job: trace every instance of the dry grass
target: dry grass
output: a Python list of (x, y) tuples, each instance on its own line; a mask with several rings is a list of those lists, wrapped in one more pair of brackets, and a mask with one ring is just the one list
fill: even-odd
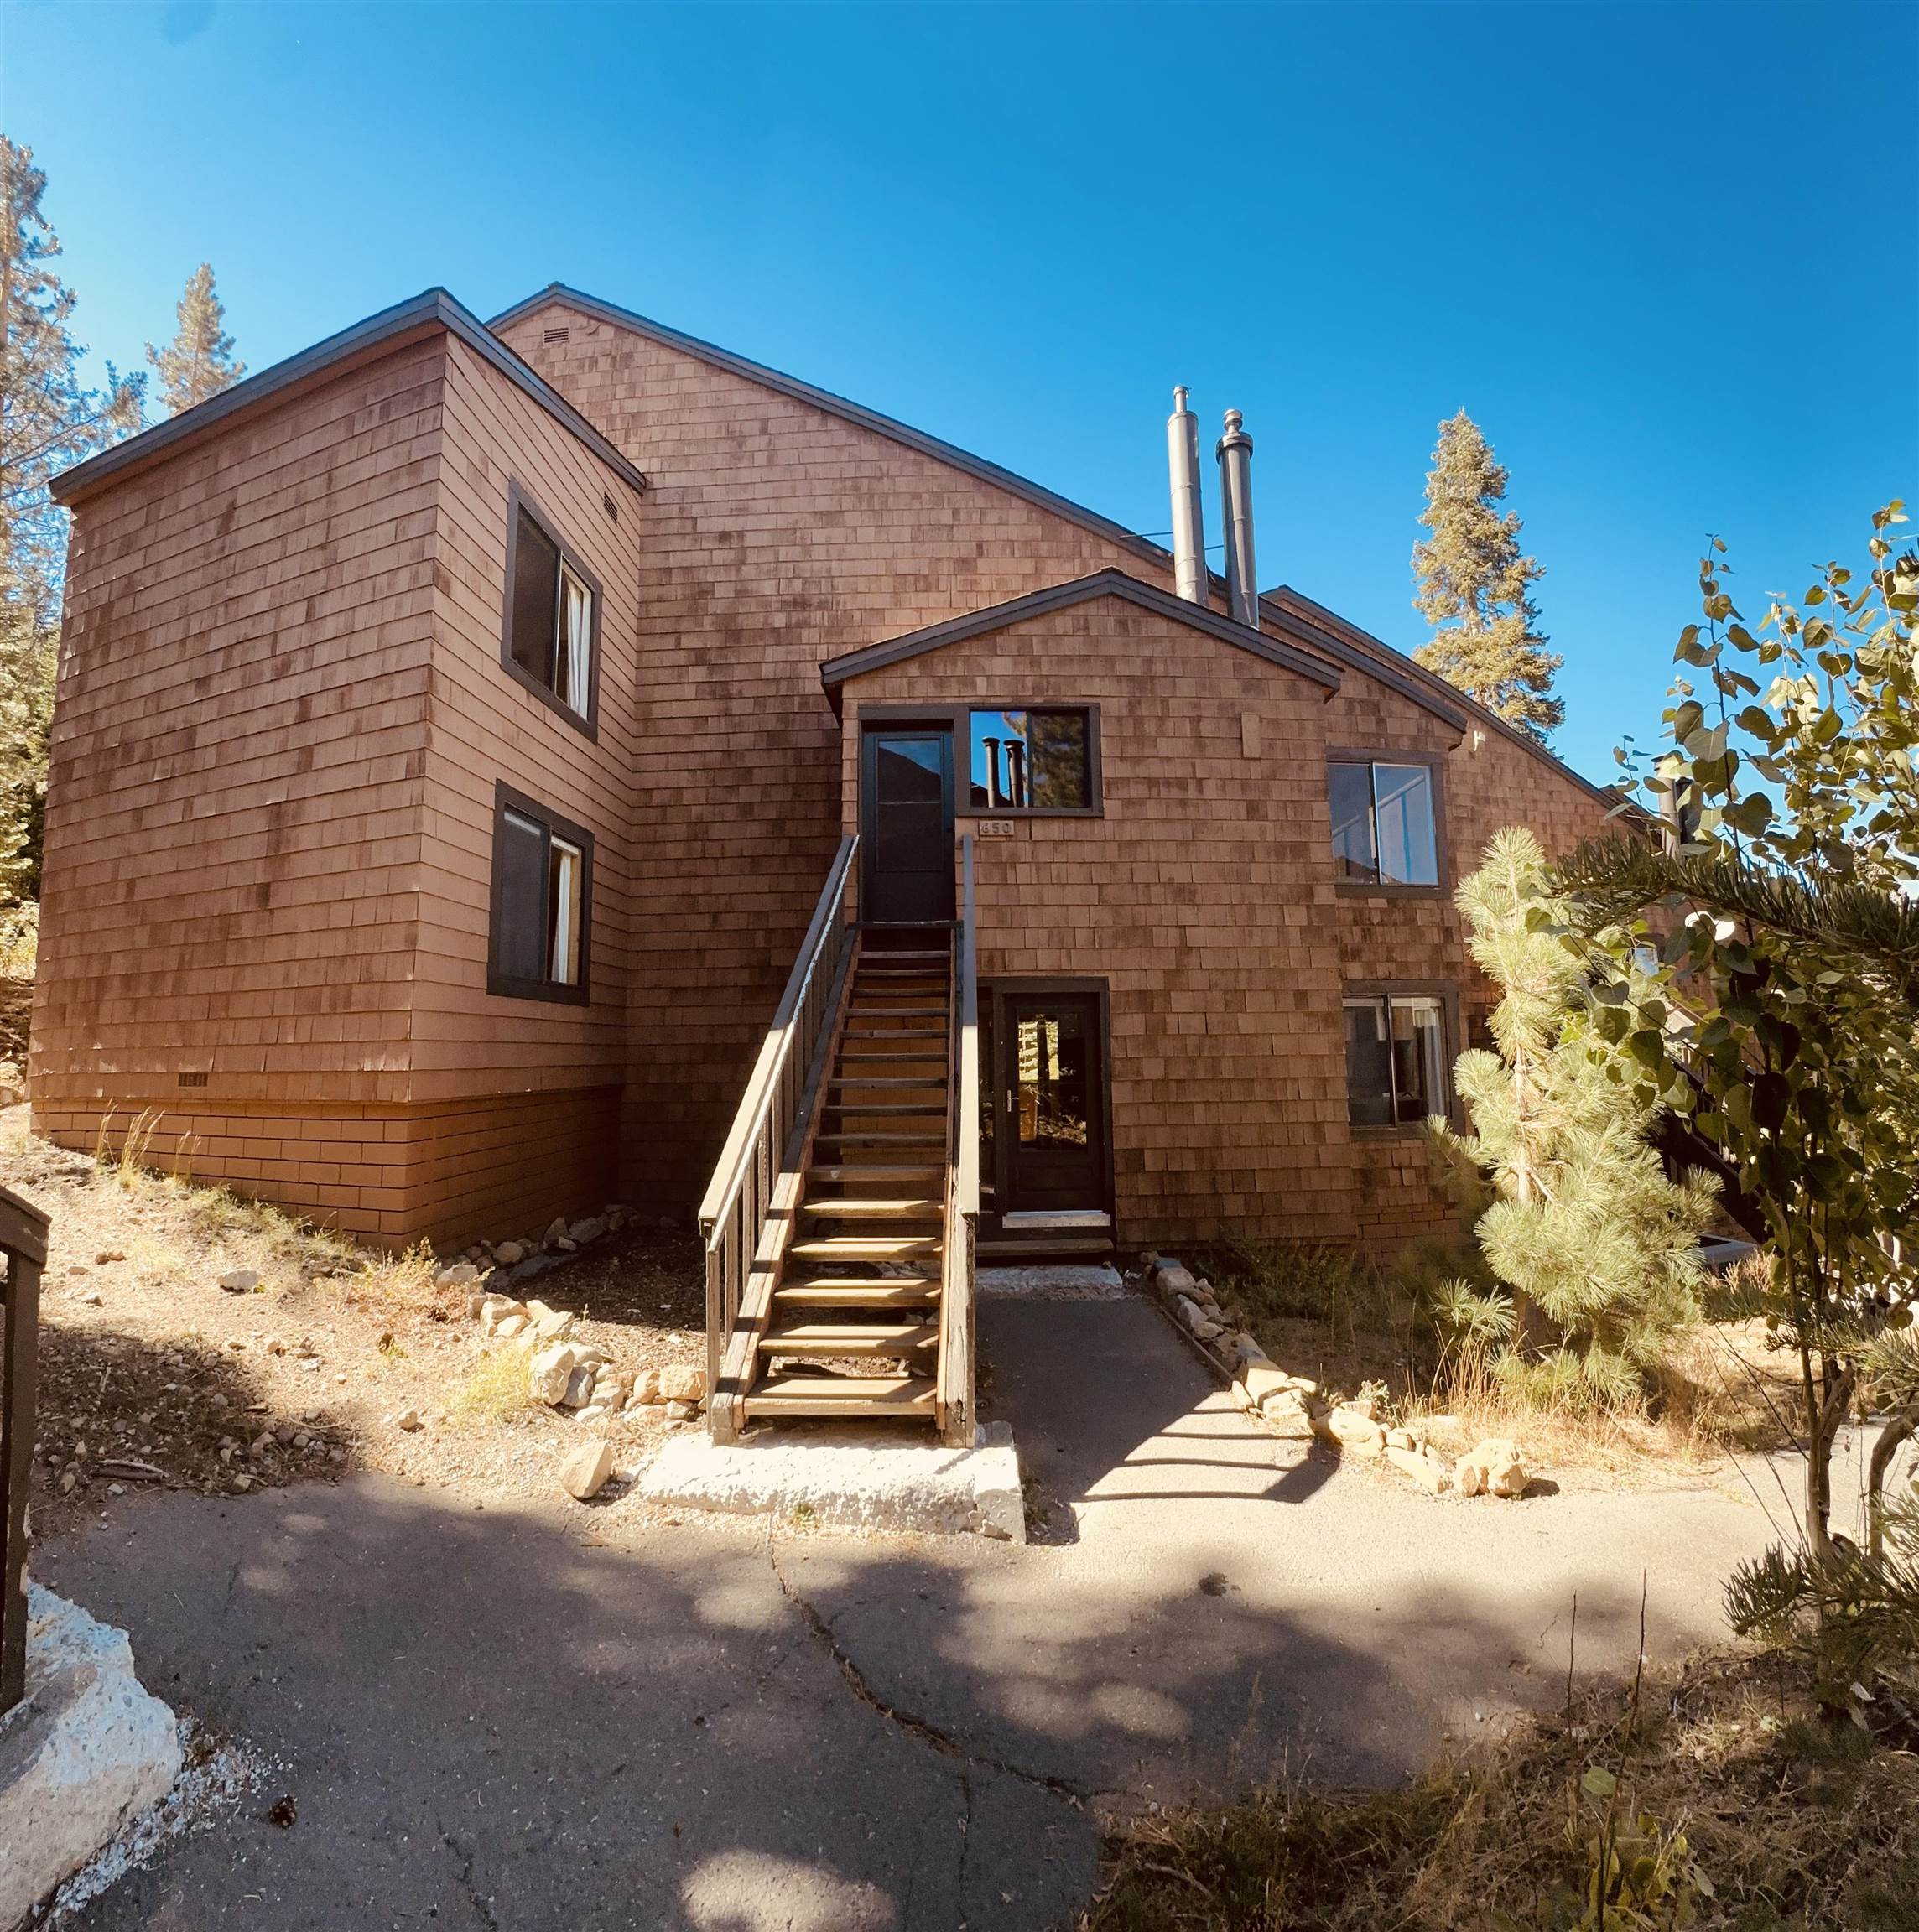
[(1806, 1679), (1783, 1659), (1746, 1654), (1698, 1658), (1635, 1698), (1620, 1686), (1581, 1693), (1555, 1716), (1526, 1720), (1488, 1757), (1442, 1765), (1405, 1791), (1317, 1793), (1301, 1781), (1270, 1788), (1233, 1805), (1153, 1817), (1110, 1846), (1110, 1882), (1080, 1922), (1082, 1932), (1509, 1932), (1523, 1928), (1599, 1928), (1589, 1899), (1602, 1839), (1610, 1839), (1630, 1889), (1604, 1921), (1608, 1932), (1697, 1926), (1766, 1932), (1914, 1932), (1919, 1926), (1919, 1756), (1818, 1721)]
[(450, 1393), (445, 1406), (450, 1423), (464, 1429), (486, 1428), (498, 1426), (530, 1406), (526, 1355), (521, 1349), (507, 1344), (486, 1355)]

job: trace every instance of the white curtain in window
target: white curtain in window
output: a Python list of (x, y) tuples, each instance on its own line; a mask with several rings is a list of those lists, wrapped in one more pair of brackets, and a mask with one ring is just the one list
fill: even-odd
[(563, 574), (563, 636), (564, 685), (559, 695), (574, 709), (584, 717), (588, 712), (590, 686), (591, 592), (569, 572)]
[(570, 985), (578, 984), (582, 871), (582, 856), (578, 849), (555, 838), (551, 844), (552, 891), (551, 948), (549, 977), (555, 984)]

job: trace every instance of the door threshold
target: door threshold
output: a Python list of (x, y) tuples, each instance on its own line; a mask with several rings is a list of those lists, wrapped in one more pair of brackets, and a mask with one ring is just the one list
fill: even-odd
[(1112, 1218), (1103, 1210), (1086, 1209), (1083, 1210), (1007, 1211), (1001, 1218), (1001, 1227), (1007, 1232), (1110, 1232)]

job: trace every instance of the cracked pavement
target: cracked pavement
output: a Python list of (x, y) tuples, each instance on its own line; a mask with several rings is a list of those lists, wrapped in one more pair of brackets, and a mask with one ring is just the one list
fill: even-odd
[[(1062, 1540), (1022, 1549), (977, 1540), (779, 1535), (744, 1521), (621, 1528), (621, 1506), (497, 1505), (371, 1476), (227, 1500), (176, 1493), (126, 1497), (106, 1521), (38, 1550), (35, 1573), (131, 1633), (141, 1678), (160, 1696), (285, 1767), (238, 1815), (171, 1846), (84, 1910), (79, 1924), (115, 1928), (643, 1928), (690, 1932), (1035, 1932), (1065, 1923), (1096, 1885), (1100, 1824), (1142, 1803), (1224, 1789), (1305, 1759), (1325, 1779), (1391, 1780), (1521, 1706), (1557, 1700), (1576, 1588), (1581, 1673), (1630, 1670), (1642, 1569), (1649, 1572), (1649, 1648), (1656, 1657), (1720, 1635), (1718, 1578), (1766, 1535), (1760, 1511), (1708, 1491), (1567, 1494), (1514, 1505), (1443, 1504), (1257, 1431), (1230, 1407), (1145, 1303), (983, 1302), (980, 1332), (1027, 1468), (1061, 1505)], [(281, 1831), (264, 1814), (283, 1789), (298, 1798), (297, 1822)]]

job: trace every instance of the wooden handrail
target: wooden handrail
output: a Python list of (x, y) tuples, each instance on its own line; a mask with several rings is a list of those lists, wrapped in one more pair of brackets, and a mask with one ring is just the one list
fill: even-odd
[(950, 1445), (970, 1448), (975, 1441), (975, 1369), (974, 1345), (975, 1241), (979, 1204), (980, 1067), (973, 838), (968, 834), (960, 840), (961, 890), (951, 969), (952, 1036), (949, 1062), (954, 1078), (949, 1112), (949, 1159), (944, 1234), (936, 1412), (943, 1440)]
[[(856, 834), (843, 837), (699, 1208), (699, 1219), (706, 1253), (707, 1379), (710, 1400), (718, 1403), (722, 1355), (739, 1314), (741, 1295), (755, 1263), (793, 1133), (804, 1124), (799, 1117), (817, 1050), (832, 1015), (831, 990), (838, 985), (852, 930), (845, 917), (848, 885), (859, 841)], [(730, 1419), (715, 1415), (722, 1429)]]

